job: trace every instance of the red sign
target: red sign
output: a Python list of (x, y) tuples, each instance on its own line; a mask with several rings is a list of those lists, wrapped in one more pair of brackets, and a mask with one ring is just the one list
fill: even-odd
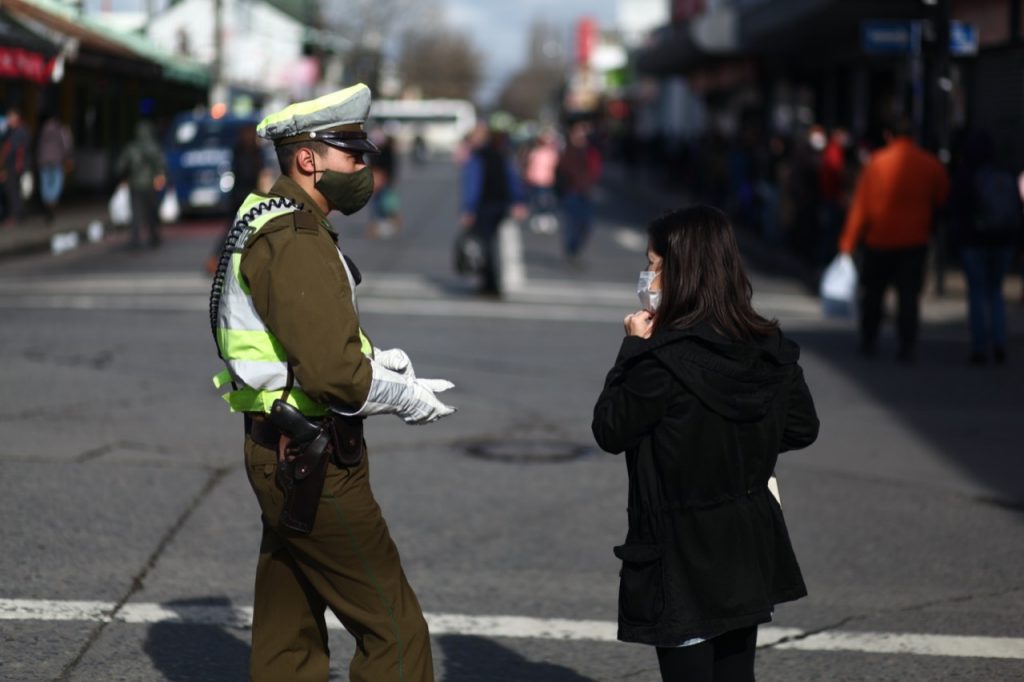
[(706, 10), (706, 0), (672, 0), (672, 23), (679, 23), (687, 21)]
[(597, 42), (597, 27), (595, 21), (590, 18), (583, 18), (577, 23), (576, 36), (577, 62), (580, 66), (585, 67), (589, 66), (590, 60)]
[(22, 79), (44, 84), (50, 79), (55, 59), (49, 58), (41, 54), (20, 48), (5, 47), (0, 46), (0, 78)]

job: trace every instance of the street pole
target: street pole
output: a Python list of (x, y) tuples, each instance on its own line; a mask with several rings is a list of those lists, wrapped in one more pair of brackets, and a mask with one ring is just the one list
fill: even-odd
[[(930, 86), (932, 93), (932, 117), (933, 127), (931, 131), (939, 158), (947, 167), (951, 159), (951, 132), (950, 128), (952, 84), (951, 73), (950, 44), (951, 0), (938, 0), (936, 7), (934, 65)], [(947, 226), (945, 220), (937, 231), (936, 250), (936, 294), (942, 297), (945, 293), (945, 276), (947, 255)]]
[(214, 55), (211, 67), (211, 85), (208, 104), (212, 105), (224, 99), (223, 84), (223, 61), (224, 57), (223, 42), (223, 0), (213, 0), (213, 43)]

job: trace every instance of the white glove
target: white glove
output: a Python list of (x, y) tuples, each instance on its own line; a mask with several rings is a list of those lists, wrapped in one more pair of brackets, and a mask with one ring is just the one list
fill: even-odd
[(405, 351), (399, 348), (393, 348), (385, 350), (374, 348), (374, 355), (372, 360), (386, 368), (400, 374), (408, 380), (415, 380), (433, 392), (438, 393), (454, 388), (454, 384), (446, 380), (434, 379), (417, 379), (411, 360)]
[(371, 359), (372, 377), (370, 390), (365, 404), (356, 412), (349, 416), (371, 416), (379, 414), (396, 414), (409, 424), (423, 424), (435, 421), (456, 411), (454, 407), (446, 405), (437, 399), (435, 394), (455, 387), (451, 382), (435, 379), (416, 379), (412, 372), (412, 368), (405, 353), (399, 350), (401, 357), (396, 354), (389, 356), (389, 360), (401, 363), (403, 356), (407, 373), (400, 373), (390, 369), (376, 359)]

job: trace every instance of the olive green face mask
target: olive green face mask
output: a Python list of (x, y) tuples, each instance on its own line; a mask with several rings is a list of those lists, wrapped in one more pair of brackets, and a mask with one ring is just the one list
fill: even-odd
[(345, 173), (329, 170), (324, 171), (319, 181), (315, 182), (314, 188), (326, 198), (332, 207), (345, 215), (350, 215), (358, 211), (366, 205), (372, 196), (374, 188), (373, 176), (370, 167), (365, 167), (360, 170), (352, 173)]

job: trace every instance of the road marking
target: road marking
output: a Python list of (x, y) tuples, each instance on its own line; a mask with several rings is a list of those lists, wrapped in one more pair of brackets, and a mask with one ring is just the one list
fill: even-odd
[[(801, 629), (761, 626), (758, 633), (758, 646), (805, 651), (849, 651), (888, 654), (988, 658), (1024, 660), (1024, 638), (869, 632), (831, 631), (808, 635)], [(240, 629), (251, 628), (252, 608), (247, 606), (158, 603), (127, 603), (115, 612), (115, 602), (18, 599), (0, 599), (0, 620), (25, 621), (56, 621), (111, 622), (152, 625), (161, 623), (215, 626)], [(428, 613), (426, 617), (432, 635), (454, 634), (483, 637), (616, 642), (617, 624), (612, 621), (536, 618), (523, 616)], [(343, 628), (334, 618), (328, 618), (328, 628), (338, 630)]]
[(778, 644), (776, 648), (810, 651), (852, 651), (885, 654), (910, 654), (930, 656), (1013, 659), (1024, 659), (1024, 638), (963, 636), (922, 634), (832, 631)]

